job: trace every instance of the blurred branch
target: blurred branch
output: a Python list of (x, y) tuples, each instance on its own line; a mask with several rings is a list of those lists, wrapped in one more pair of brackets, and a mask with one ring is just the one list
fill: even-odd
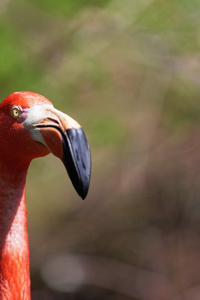
[(48, 260), (45, 263), (41, 268), (41, 273), (43, 278), (48, 286), (58, 291), (68, 292), (73, 290), (74, 291), (85, 285), (97, 286), (132, 297), (144, 300), (158, 300), (171, 299), (174, 295), (173, 287), (170, 281), (164, 276), (139, 268), (110, 259), (88, 255), (70, 255), (64, 256), (52, 257)]

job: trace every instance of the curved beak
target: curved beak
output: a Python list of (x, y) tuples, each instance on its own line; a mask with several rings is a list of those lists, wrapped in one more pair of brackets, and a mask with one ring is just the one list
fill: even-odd
[[(39, 105), (29, 111), (27, 121), (32, 124), (32, 134), (34, 139), (41, 142), (49, 149), (49, 151), (61, 159), (64, 164), (73, 185), (78, 194), (84, 199), (88, 193), (91, 171), (91, 158), (90, 149), (83, 130), (77, 122), (67, 115), (61, 112), (50, 105)], [(35, 108), (39, 112), (35, 113)]]

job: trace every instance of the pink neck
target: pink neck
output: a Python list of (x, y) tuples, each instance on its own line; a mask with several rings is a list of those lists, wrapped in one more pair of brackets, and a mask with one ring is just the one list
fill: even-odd
[(3, 300), (7, 299), (12, 300), (17, 299), (21, 300), (23, 299), (30, 300), (30, 282), (29, 259), (29, 251), (27, 225), (27, 217), (25, 197), (25, 184), (27, 171), (29, 163), (20, 163), (14, 160), (6, 159), (0, 157), (0, 233), (0, 299)]

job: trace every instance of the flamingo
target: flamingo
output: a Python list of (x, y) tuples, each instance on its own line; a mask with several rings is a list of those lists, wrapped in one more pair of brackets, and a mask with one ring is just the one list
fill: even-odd
[(91, 161), (90, 150), (84, 132), (79, 124), (69, 116), (54, 108), (53, 104), (46, 98), (39, 94), (26, 91), (12, 93), (0, 103), (0, 211), (0, 300), (31, 300), (30, 285), (29, 250), (27, 224), (27, 214), (25, 196), (26, 175), (30, 163), (33, 158), (45, 156), (51, 152), (62, 161), (66, 169), (74, 187), (78, 194), (84, 199), (88, 191), (90, 179)]

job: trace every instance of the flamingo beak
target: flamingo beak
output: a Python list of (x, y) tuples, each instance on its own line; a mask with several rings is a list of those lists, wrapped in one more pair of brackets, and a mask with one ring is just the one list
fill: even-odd
[[(31, 122), (34, 129), (33, 138), (41, 142), (48, 148), (51, 153), (60, 158), (64, 165), (66, 169), (74, 187), (78, 194), (83, 198), (84, 200), (88, 192), (90, 180), (91, 170), (91, 158), (90, 149), (84, 132), (80, 125), (74, 120), (72, 118), (56, 109), (50, 105), (41, 105), (36, 108), (41, 111), (36, 115), (40, 117)], [(33, 111), (29, 113), (32, 115)]]
[(91, 168), (91, 157), (89, 145), (85, 136), (85, 134), (82, 128), (70, 128), (65, 131), (65, 135), (63, 137), (63, 151), (64, 155), (62, 160), (66, 168), (70, 178), (78, 194), (84, 199), (88, 192), (90, 180)]

